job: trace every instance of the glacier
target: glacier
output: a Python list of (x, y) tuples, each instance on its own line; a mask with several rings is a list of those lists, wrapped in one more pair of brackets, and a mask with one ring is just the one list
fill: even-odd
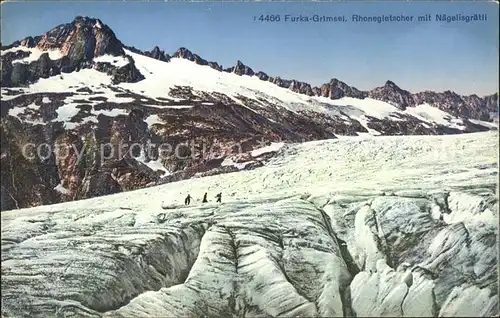
[[(193, 95), (189, 103), (198, 102), (210, 105), (205, 99), (207, 94), (223, 94), (229, 101), (263, 116), (270, 122), (276, 123), (266, 112), (269, 105), (297, 115), (306, 112), (317, 115), (325, 115), (348, 124), (353, 120), (361, 125), (367, 132), (357, 132), (358, 135), (366, 134), (379, 135), (383, 133), (370, 127), (369, 123), (374, 120), (387, 120), (395, 122), (403, 122), (409, 118), (421, 122), (424, 129), (439, 126), (455, 129), (459, 132), (467, 132), (466, 122), (473, 123), (487, 129), (498, 129), (498, 124), (482, 120), (460, 118), (426, 103), (420, 104), (403, 110), (387, 102), (367, 97), (362, 99), (349, 97), (343, 97), (338, 99), (300, 94), (261, 79), (257, 76), (239, 75), (232, 73), (218, 71), (206, 65), (199, 65), (189, 60), (181, 58), (172, 58), (169, 63), (124, 49), (125, 54), (134, 60), (135, 65), (144, 77), (140, 82), (113, 84), (110, 76), (95, 69), (82, 69), (78, 71), (40, 79), (26, 87), (16, 87), (15, 92), (2, 87), (1, 100), (7, 102), (23, 95), (50, 93), (52, 94), (71, 93), (64, 101), (64, 105), (57, 110), (58, 117), (51, 122), (63, 122), (66, 129), (73, 130), (82, 124), (90, 122), (97, 122), (97, 117), (100, 113), (110, 117), (129, 114), (126, 109), (98, 110), (93, 109), (83, 122), (78, 124), (69, 120), (81, 111), (77, 106), (82, 99), (94, 107), (103, 101), (98, 99), (89, 99), (88, 88), (96, 91), (106, 102), (126, 105), (135, 101), (133, 97), (118, 97), (119, 94), (135, 94), (141, 97), (141, 107), (163, 110), (170, 108), (190, 108), (194, 105), (155, 105), (167, 97), (171, 100), (181, 101), (171, 95), (173, 89), (187, 86)], [(28, 58), (16, 59), (12, 62), (23, 63), (37, 60), (43, 52), (36, 48), (27, 48), (21, 45), (2, 51), (2, 55), (12, 52), (23, 51), (32, 53)], [(93, 58), (93, 62), (107, 62), (117, 67), (123, 67), (129, 63), (124, 56), (114, 56), (107, 54)], [(26, 120), (19, 116), (24, 113), (24, 105), (15, 103), (13, 107), (9, 107), (8, 115)], [(46, 51), (54, 60), (61, 51)], [(43, 119), (31, 123), (44, 124)], [(152, 118), (151, 122), (162, 122)]]
[[(432, 136), (363, 136), (281, 145), (275, 156), (262, 168), (187, 180), (108, 196), (1, 213), (2, 265), (2, 317), (83, 316), (87, 317), (230, 316), (321, 316), (325, 317), (372, 316), (409, 317), (498, 316), (498, 131), (456, 135)], [(184, 207), (183, 200), (188, 193), (194, 198), (192, 205)], [(215, 203), (214, 194), (223, 193), (222, 204)], [(209, 203), (201, 204), (204, 192), (209, 192)]]

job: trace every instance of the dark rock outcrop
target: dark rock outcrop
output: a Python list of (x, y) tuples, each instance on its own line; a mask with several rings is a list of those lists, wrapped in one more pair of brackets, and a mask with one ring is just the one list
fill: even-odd
[(259, 79), (260, 79), (264, 81), (269, 81), (270, 77), (264, 72), (260, 71), (255, 74)]
[(499, 104), (499, 93), (497, 93), (483, 97), (484, 103), (485, 103), (485, 107), (489, 112), (496, 113), (497, 117), (498, 117), (499, 108), (498, 110)]
[(31, 52), (20, 51), (15, 52), (9, 52), (3, 55), (2, 56), (2, 61), (1, 65), (2, 71), (2, 87), (10, 86), (9, 83), (23, 83), (27, 81), (27, 71), (25, 67), (21, 65), (13, 64), (12, 63), (13, 60), (21, 59), (29, 56)]
[[(450, 91), (439, 93), (427, 91), (413, 94), (399, 87), (392, 81), (387, 81), (384, 86), (375, 88), (368, 91), (362, 91), (335, 78), (324, 84), (318, 87), (312, 87), (308, 83), (295, 80), (296, 79), (289, 80), (279, 77), (273, 77), (262, 71), (254, 72), (253, 69), (238, 60), (235, 66), (224, 69), (224, 71), (241, 75), (257, 76), (261, 80), (270, 82), (280, 87), (292, 90), (297, 93), (312, 96), (320, 96), (332, 99), (339, 99), (345, 97), (349, 97), (363, 99), (368, 97), (386, 102), (402, 110), (422, 104), (426, 103), (459, 117), (491, 121), (491, 113), (498, 112), (498, 93), (483, 97), (480, 97), (476, 95), (462, 96)], [(173, 55), (175, 57), (187, 59), (201, 65), (207, 65), (220, 71), (223, 69), (216, 62), (208, 62), (185, 48), (181, 48)]]
[(29, 36), (24, 39), (15, 41), (9, 45), (3, 46), (2, 44), (1, 49), (2, 51), (10, 49), (19, 46), (24, 46), (30, 48), (31, 48), (35, 47), (42, 38), (43, 36), (39, 35), (41, 36)]
[[(2, 86), (9, 87), (26, 85), (39, 79), (94, 66), (97, 69), (112, 74), (114, 83), (140, 81), (144, 77), (135, 67), (133, 60), (128, 56), (129, 64), (121, 68), (99, 63), (95, 64), (90, 61), (95, 57), (105, 54), (124, 56), (124, 48), (166, 62), (172, 57), (156, 46), (150, 51), (141, 51), (133, 47), (124, 47), (110, 28), (98, 19), (83, 17), (78, 17), (70, 23), (60, 25), (40, 36), (29, 37), (6, 46), (2, 46), (2, 51), (18, 46), (22, 46), (44, 50), (59, 49), (64, 57), (58, 60), (51, 60), (47, 54), (43, 54), (40, 59), (29, 64), (13, 63), (13, 61), (29, 56), (29, 52), (20, 51), (7, 53), (2, 56)], [(439, 93), (426, 91), (414, 94), (400, 88), (393, 81), (387, 81), (385, 85), (368, 91), (361, 91), (339, 80), (335, 79), (318, 87), (313, 87), (309, 84), (294, 79), (290, 80), (270, 76), (264, 72), (255, 72), (239, 60), (236, 65), (223, 70), (240, 75), (256, 76), (262, 80), (271, 82), (281, 87), (309, 96), (320, 96), (336, 99), (344, 97), (363, 98), (369, 97), (387, 102), (402, 110), (421, 104), (426, 103), (457, 116), (474, 119), (491, 120), (491, 113), (498, 112), (498, 93), (483, 97), (475, 95), (462, 96), (450, 91)], [(223, 71), (222, 66), (215, 62), (205, 60), (198, 55), (181, 46), (172, 56), (187, 59), (201, 65), (206, 65), (218, 71)]]
[(146, 52), (148, 51), (143, 51), (133, 46), (125, 45), (124, 43), (123, 48), (128, 50), (134, 53), (139, 54), (146, 55)]
[(218, 62), (209, 61), (207, 65), (210, 67), (219, 71), (222, 71), (222, 66), (217, 63)]
[(168, 62), (170, 61), (171, 57), (162, 50), (157, 46), (156, 46), (150, 51), (148, 51), (144, 52), (144, 55), (161, 61)]
[(84, 199), (99, 196), (117, 193), (121, 192), (121, 188), (118, 182), (113, 177), (110, 171), (102, 171), (99, 173), (90, 173), (87, 175), (85, 177), (82, 184), (82, 194), (79, 199)]
[(113, 69), (112, 74), (111, 72), (112, 78), (112, 84), (118, 84), (124, 82), (130, 83), (134, 83), (143, 80), (144, 76), (140, 72), (135, 66), (135, 62), (131, 56), (127, 55), (125, 56), (129, 62), (122, 67)]
[[(51, 141), (57, 136), (58, 127), (53, 125), (41, 126), (42, 125), (32, 126), (23, 123), (15, 118), (2, 118), (0, 125), (0, 139), (1, 147), (0, 162), (1, 166), (2, 210), (6, 210), (54, 203), (59, 200), (59, 194), (54, 189), (60, 181), (54, 156), (49, 152), (50, 147), (39, 147), (44, 144), (52, 145)], [(39, 150), (37, 155), (37, 147)]]
[(63, 24), (56, 27), (43, 35), (36, 47), (42, 50), (60, 49), (63, 55), (68, 57), (71, 61), (91, 60), (92, 58), (106, 54), (117, 56), (124, 55), (123, 46), (114, 33), (107, 25), (103, 24), (100, 20), (87, 17), (78, 16), (73, 22), (67, 24)]
[(414, 105), (417, 105), (425, 103), (434, 106), (455, 116), (488, 121), (490, 120), (490, 113), (498, 111), (498, 93), (481, 98), (477, 95), (461, 96), (451, 91), (446, 91), (442, 93), (438, 93), (430, 91), (425, 91), (413, 95), (414, 99)]
[(108, 62), (96, 62), (93, 64), (93, 68), (101, 72), (106, 73), (111, 76), (112, 82), (114, 84), (118, 84), (123, 82), (130, 83), (134, 83), (143, 80), (144, 78), (143, 74), (135, 67), (135, 62), (131, 56), (127, 55), (123, 57), (127, 59), (127, 64), (121, 67), (117, 67)]
[(314, 92), (311, 87), (310, 84), (304, 82), (300, 82), (295, 80), (292, 80), (289, 86), (287, 87), (291, 90), (297, 93), (304, 94), (309, 96), (313, 96), (314, 94)]

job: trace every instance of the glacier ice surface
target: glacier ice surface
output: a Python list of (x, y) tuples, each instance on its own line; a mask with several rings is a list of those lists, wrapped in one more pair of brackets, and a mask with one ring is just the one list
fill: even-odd
[[(2, 316), (43, 317), (60, 315), (125, 317), (168, 316), (381, 316), (404, 317), (447, 316), (498, 316), (497, 235), (498, 225), (497, 132), (464, 135), (360, 138), (355, 137), (283, 146), (267, 165), (259, 169), (194, 179), (98, 198), (21, 210), (2, 212)], [(206, 192), (223, 192), (223, 204), (201, 203), (199, 199)], [(188, 192), (195, 198), (192, 206), (185, 207), (181, 202)], [(164, 201), (169, 208), (161, 208)]]

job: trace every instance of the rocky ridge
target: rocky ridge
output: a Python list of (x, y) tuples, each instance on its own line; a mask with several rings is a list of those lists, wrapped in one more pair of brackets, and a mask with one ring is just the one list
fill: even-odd
[[(258, 76), (261, 80), (271, 82), (280, 87), (286, 88), (298, 93), (310, 96), (319, 96), (335, 99), (350, 97), (363, 99), (367, 97), (387, 102), (403, 110), (407, 108), (426, 103), (457, 116), (474, 119), (491, 121), (491, 113), (498, 112), (498, 92), (488, 96), (480, 97), (476, 95), (462, 96), (450, 91), (446, 91), (441, 93), (428, 91), (413, 93), (400, 88), (393, 82), (389, 80), (383, 86), (367, 91), (362, 91), (335, 78), (318, 87), (313, 87), (308, 83), (295, 80), (289, 80), (270, 76), (262, 71), (255, 71), (238, 59), (234, 66), (226, 68), (214, 61), (208, 61), (183, 46), (171, 55), (166, 53), (156, 46), (150, 51), (142, 51), (133, 47), (123, 45), (116, 37), (113, 31), (98, 19), (83, 17), (77, 17), (72, 23), (64, 24), (58, 26), (41, 36), (29, 37), (20, 41), (15, 42), (8, 46), (2, 47), (2, 51), (18, 46), (33, 47), (43, 50), (60, 49), (63, 56), (60, 60), (52, 61), (44, 54), (39, 61), (33, 62), (28, 65), (17, 63), (13, 65), (10, 61), (17, 58), (15, 54), (9, 53), (2, 57), (2, 82), (4, 87), (20, 85), (34, 82), (38, 79), (92, 66), (92, 58), (106, 54), (117, 56), (124, 56), (124, 48), (143, 55), (167, 62), (173, 57), (186, 59), (200, 65), (206, 65), (219, 71), (234, 73), (238, 75)], [(115, 83), (140, 81), (143, 77), (131, 63), (127, 67), (132, 69), (122, 71), (125, 75), (118, 75)], [(97, 63), (96, 68), (100, 70), (107, 68)]]
[[(354, 136), (372, 131), (382, 135), (453, 134), (482, 131), (490, 129), (466, 120), (454, 127), (437, 124), (429, 124), (413, 116), (402, 114), (392, 114), (397, 120), (365, 116), (366, 124), (329, 105), (316, 105), (331, 110), (329, 114), (308, 110), (289, 110), (273, 96), (260, 93), (254, 98), (199, 91), (187, 86), (177, 86), (169, 90), (168, 96), (155, 98), (115, 86), (123, 82), (140, 82), (144, 77), (133, 58), (125, 53), (125, 49), (168, 63), (173, 58), (181, 58), (225, 72), (256, 77), (301, 94), (336, 99), (344, 97), (366, 98), (371, 97), (410, 107), (418, 95), (419, 103), (427, 100), (442, 104), (448, 112), (459, 111), (463, 117), (476, 118), (478, 108), (483, 112), (484, 99), (476, 96), (461, 97), (449, 91), (445, 97), (437, 93), (412, 95), (388, 81), (384, 87), (366, 93), (335, 79), (318, 88), (295, 80), (286, 80), (255, 71), (239, 60), (234, 67), (224, 68), (216, 62), (207, 61), (183, 47), (170, 56), (157, 47), (145, 52), (122, 44), (111, 29), (98, 19), (78, 17), (72, 22), (60, 25), (41, 36), (29, 37), (2, 48), (2, 101), (1, 116), (2, 210), (27, 207), (88, 198), (196, 177), (262, 167), (273, 152), (260, 156), (250, 156), (251, 151), (274, 142), (298, 142), (334, 138), (338, 135)], [(43, 78), (58, 76), (64, 81), (64, 73), (78, 72), (90, 68), (111, 76), (111, 85), (98, 84), (87, 87), (75, 87), (70, 93), (31, 93), (22, 87)], [(54, 148), (68, 149), (68, 155), (63, 158), (55, 150), (41, 156), (25, 156), (23, 146), (29, 143), (35, 146), (31, 151), (44, 144)], [(168, 144), (179, 150), (186, 159), (181, 159), (172, 153), (158, 160), (160, 144)], [(120, 154), (121, 146), (138, 144), (132, 153)], [(486, 99), (489, 104), (498, 103), (498, 95), (492, 95)], [(72, 107), (77, 110), (65, 119), (59, 118)], [(98, 146), (111, 144), (104, 154)], [(467, 103), (454, 103), (453, 99), (466, 99)], [(111, 56), (112, 59), (99, 61), (102, 56)], [(61, 52), (55, 59), (52, 55), (54, 50)], [(38, 59), (29, 59), (32, 54), (39, 55)], [(186, 141), (194, 145), (185, 146)]]
[[(487, 121), (492, 120), (491, 113), (498, 112), (498, 93), (493, 94), (482, 97), (475, 95), (463, 96), (451, 91), (440, 92), (424, 91), (425, 92), (411, 93), (401, 88), (393, 82), (389, 80), (383, 86), (367, 91), (362, 91), (335, 78), (324, 84), (318, 87), (313, 87), (308, 83), (295, 80), (289, 80), (270, 76), (262, 71), (255, 72), (252, 68), (244, 64), (242, 61), (238, 60), (235, 66), (224, 68), (216, 62), (209, 62), (198, 55), (185, 48), (181, 48), (172, 55), (175, 57), (187, 59), (201, 65), (207, 65), (217, 70), (232, 73), (239, 75), (255, 76), (264, 81), (268, 81), (280, 87), (289, 89), (294, 92), (310, 96), (319, 96), (334, 99), (349, 97), (363, 99), (367, 97), (387, 102), (403, 110), (409, 107), (414, 107), (418, 105), (426, 103), (431, 105), (456, 116)], [(147, 51), (143, 52), (135, 48), (135, 52), (152, 57)]]
[[(467, 135), (405, 138), (382, 137), (369, 140), (329, 140), (286, 147), (264, 168), (243, 173), (228, 174), (88, 200), (2, 213), (2, 316), (35, 316), (72, 315), (93, 317), (176, 316), (280, 316), (339, 317), (368, 316), (393, 317), (498, 316), (497, 230), (498, 224), (497, 166), (496, 159), (498, 134)], [(223, 204), (214, 203), (212, 194), (219, 190), (224, 192)], [(192, 205), (187, 207), (180, 202), (188, 192), (194, 196)], [(209, 203), (201, 204), (201, 196), (209, 188)], [(366, 161), (367, 155), (378, 159)]]
[[(36, 81), (41, 78), (46, 78), (64, 73), (69, 73), (87, 68), (93, 68), (107, 73), (113, 76), (114, 83), (127, 82), (135, 82), (144, 78), (136, 68), (130, 56), (126, 56), (121, 42), (110, 28), (98, 19), (83, 17), (77, 17), (70, 23), (62, 24), (52, 29), (41, 36), (29, 37), (2, 48), (2, 70), (2, 87), (13, 87), (27, 85)], [(117, 67), (108, 63), (94, 62), (93, 59), (102, 55), (120, 56), (128, 59), (129, 63), (122, 67)], [(41, 57), (27, 63), (23, 62), (12, 63), (20, 57), (27, 58), (32, 54), (36, 54), (32, 50), (24, 51), (9, 51), (19, 46), (44, 52), (39, 56)], [(50, 59), (49, 51), (58, 51), (59, 55), (57, 59)]]

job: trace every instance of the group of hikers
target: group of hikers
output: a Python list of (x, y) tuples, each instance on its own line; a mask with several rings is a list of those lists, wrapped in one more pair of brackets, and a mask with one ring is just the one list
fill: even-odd
[[(191, 197), (189, 193), (185, 199), (185, 205), (189, 205), (192, 197)], [(222, 193), (218, 193), (215, 197), (216, 198), (216, 202), (220, 203), (221, 201)], [(205, 193), (203, 197), (202, 203), (206, 203), (208, 202), (207, 195), (209, 194)]]

